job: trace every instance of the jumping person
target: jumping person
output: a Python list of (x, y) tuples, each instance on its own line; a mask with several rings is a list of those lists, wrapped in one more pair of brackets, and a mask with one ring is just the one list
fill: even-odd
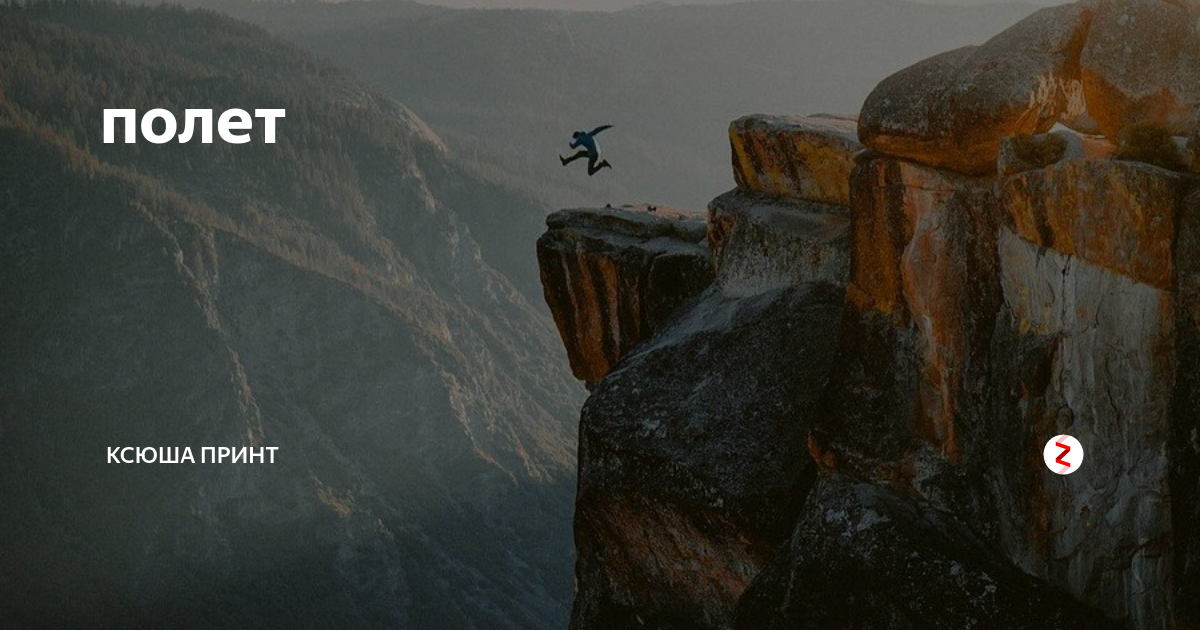
[(596, 135), (613, 125), (602, 125), (589, 132), (575, 131), (572, 135), (573, 141), (569, 144), (570, 148), (581, 148), (578, 152), (567, 158), (560, 155), (560, 161), (564, 167), (573, 161), (584, 157), (588, 157), (588, 173), (590, 177), (600, 170), (606, 167), (612, 169), (611, 164), (605, 159), (601, 159), (595, 140)]

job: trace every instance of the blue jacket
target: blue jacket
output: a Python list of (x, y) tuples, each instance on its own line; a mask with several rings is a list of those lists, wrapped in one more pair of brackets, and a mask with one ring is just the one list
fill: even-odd
[(582, 147), (586, 149), (590, 155), (598, 155), (598, 149), (595, 140), (595, 136), (613, 125), (603, 125), (586, 133), (580, 132), (570, 144), (570, 148), (575, 148)]

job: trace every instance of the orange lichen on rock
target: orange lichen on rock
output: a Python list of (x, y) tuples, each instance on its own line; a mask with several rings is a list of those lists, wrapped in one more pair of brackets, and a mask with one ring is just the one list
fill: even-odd
[(1133, 162), (1070, 160), (1042, 170), (1025, 172), (1008, 179), (1002, 185), (1002, 205), (1016, 233), (1030, 242), (1067, 254), (1158, 288), (1170, 288), (1175, 282), (1173, 252), (1178, 206), (1186, 185), (1184, 177), (1153, 166)]
[(843, 206), (849, 203), (849, 174), (853, 167), (853, 156), (861, 147), (856, 136), (856, 121), (849, 118), (818, 116), (811, 117), (753, 115), (740, 118), (731, 123), (729, 130), (735, 180), (739, 188), (751, 192), (790, 197)]
[(1088, 111), (1105, 135), (1114, 141), (1126, 127), (1136, 122), (1149, 120), (1165, 124), (1179, 134), (1187, 134), (1200, 101), (1200, 36), (1186, 9), (1158, 0), (1102, 0), (1096, 4), (1095, 16), (1080, 58), (1081, 75)]
[(701, 214), (674, 211), (669, 216), (631, 208), (591, 210), (564, 210), (550, 216), (547, 221), (551, 229), (538, 240), (538, 256), (545, 298), (559, 330), (575, 376), (588, 383), (598, 382), (636, 345), (649, 338), (656, 328), (677, 307), (709, 285), (713, 278), (712, 260), (704, 243), (706, 227)]
[(905, 247), (912, 237), (912, 225), (896, 207), (904, 195), (903, 161), (872, 160), (854, 173), (855, 200), (853, 204), (851, 281), (847, 289), (847, 302), (861, 309), (871, 309), (892, 317), (897, 326), (908, 321), (908, 313), (902, 309), (902, 282), (898, 263)]
[(854, 186), (854, 245), (848, 301), (854, 307), (873, 310), (888, 317), (893, 326), (915, 332), (920, 374), (915, 429), (952, 460), (956, 457), (955, 422), (964, 371), (976, 331), (966, 314), (979, 310), (976, 297), (987, 290), (986, 274), (995, 272), (985, 253), (995, 234), (991, 225), (991, 180), (962, 177), (889, 158), (870, 159), (856, 171)]

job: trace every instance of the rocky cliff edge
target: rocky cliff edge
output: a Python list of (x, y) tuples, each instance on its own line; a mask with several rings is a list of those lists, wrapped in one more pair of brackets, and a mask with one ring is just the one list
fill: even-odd
[[(988, 42), (921, 62), (884, 81), (866, 101), (853, 135), (845, 118), (748, 116), (729, 127), (737, 188), (712, 201), (705, 221), (622, 210), (560, 212), (538, 245), (545, 291), (577, 376), (593, 386), (581, 416), (579, 493), (576, 506), (577, 590), (572, 628), (1010, 628), (1077, 627), (1187, 628), (1200, 626), (1200, 189), (1195, 175), (1200, 87), (1197, 4), (1138, 0), (1098, 0), (1042, 10)], [(1042, 463), (1043, 444), (1062, 433), (1076, 437), (1087, 451), (1078, 473), (1056, 476)], [(1138, 154), (1138, 129), (1152, 129), (1169, 140)]]

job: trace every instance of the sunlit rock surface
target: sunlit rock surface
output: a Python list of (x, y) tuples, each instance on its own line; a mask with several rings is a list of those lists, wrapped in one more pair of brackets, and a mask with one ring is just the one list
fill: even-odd
[(547, 218), (549, 229), (539, 240), (537, 251), (546, 298), (565, 345), (574, 375), (589, 384), (601, 380), (626, 353), (646, 339), (676, 308), (710, 284), (713, 276), (710, 254), (704, 243), (706, 228), (702, 216), (676, 212), (659, 213), (629, 208), (563, 210)]
[(1012, 220), (1014, 229), (1025, 240), (1060, 252), (1159, 288), (1169, 288), (1175, 281), (1174, 241), (1180, 204), (1188, 183), (1185, 178), (1156, 167), (1136, 162), (1071, 160), (1042, 170), (1030, 171), (1007, 180), (1000, 186), (1005, 213)]
[(1143, 120), (1154, 120), (1168, 125), (1178, 134), (1187, 134), (1200, 103), (1200, 40), (1195, 23), (1184, 8), (1158, 0), (1101, 0), (1096, 3), (1095, 16), (1079, 60), (1088, 110), (1105, 135), (1115, 139), (1127, 125)]

